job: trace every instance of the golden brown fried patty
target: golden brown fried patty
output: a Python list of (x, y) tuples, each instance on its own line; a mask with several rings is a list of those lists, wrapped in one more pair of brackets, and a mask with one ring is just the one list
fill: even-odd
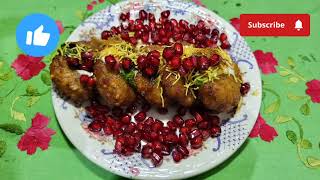
[(91, 90), (84, 87), (82, 85), (79, 78), (80, 74), (75, 70), (70, 69), (65, 58), (61, 56), (58, 55), (53, 59), (51, 64), (50, 67), (51, 78), (55, 85), (55, 86), (60, 94), (66, 97), (72, 99), (70, 100), (76, 103), (81, 103), (85, 101), (90, 99), (91, 95)]
[(134, 92), (127, 82), (125, 81), (119, 73), (114, 72), (108, 68), (106, 67), (105, 63), (99, 60), (97, 60), (94, 66), (94, 74), (96, 78), (96, 86), (98, 91), (100, 95), (107, 104), (111, 106), (123, 106), (131, 104), (135, 100), (136, 96)]
[(218, 112), (218, 113), (223, 112), (231, 112), (237, 107), (241, 97), (240, 88), (240, 83), (236, 82), (233, 76), (225, 75), (221, 75), (223, 76), (219, 76), (219, 79), (205, 84), (199, 89), (199, 97), (204, 106), (209, 109)]
[(176, 80), (175, 76), (172, 75), (168, 76), (169, 74), (170, 73), (165, 71), (160, 75), (162, 75), (161, 84), (167, 97), (177, 102), (181, 105), (186, 107), (190, 107), (195, 101), (195, 99), (189, 90), (187, 93), (187, 95), (185, 94), (186, 90), (185, 86), (184, 88), (184, 83), (182, 79), (179, 79), (174, 85), (174, 83)]
[[(153, 81), (145, 77), (140, 73), (138, 73), (135, 77), (135, 79), (134, 80), (137, 88), (137, 92), (143, 96), (151, 105), (155, 105), (157, 107), (166, 107), (168, 104), (168, 99), (161, 91), (161, 86), (158, 87), (156, 83)], [(161, 93), (163, 98), (163, 101), (161, 97)]]

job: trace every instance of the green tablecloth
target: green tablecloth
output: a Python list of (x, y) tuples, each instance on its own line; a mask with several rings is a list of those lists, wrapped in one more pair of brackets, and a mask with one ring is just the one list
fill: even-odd
[[(270, 126), (274, 127), (278, 134), (272, 142), (267, 142), (259, 137), (248, 139), (239, 151), (220, 166), (199, 176), (198, 179), (224, 179), (251, 180), (266, 179), (270, 180), (285, 179), (305, 179), (309, 180), (320, 179), (320, 118), (320, 106), (319, 102), (320, 82), (312, 79), (320, 79), (320, 57), (319, 50), (320, 34), (320, 1), (310, 0), (300, 1), (284, 0), (280, 1), (276, 0), (202, 0), (203, 4), (227, 20), (238, 17), (242, 13), (307, 13), (311, 15), (311, 37), (251, 37), (246, 39), (253, 50), (262, 50), (266, 52), (272, 52), (278, 63), (276, 73), (263, 74), (264, 94), (263, 105), (261, 109), (261, 116)], [(52, 137), (49, 148), (44, 151), (39, 150), (33, 155), (28, 155), (16, 148), (21, 136), (0, 129), (0, 179), (6, 180), (25, 179), (35, 180), (50, 179), (91, 179), (119, 179), (122, 178), (106, 171), (92, 163), (83, 156), (69, 142), (64, 135), (57, 122), (51, 102), (50, 85), (45, 80), (49, 72), (44, 70), (37, 76), (27, 81), (23, 81), (10, 66), (21, 52), (15, 43), (15, 28), (22, 18), (28, 14), (37, 12), (46, 14), (62, 22), (65, 31), (62, 35), (60, 41), (63, 42), (68, 36), (73, 27), (80, 23), (89, 1), (81, 1), (49, 0), (45, 1), (9, 0), (1, 2), (0, 13), (0, 104), (0, 124), (7, 123), (13, 123), (21, 126), (23, 130), (28, 129), (35, 114), (39, 112), (51, 119), (49, 127), (57, 132)], [(94, 6), (94, 12), (110, 4), (111, 0)], [(27, 93), (25, 89), (29, 89), (29, 96), (20, 96)], [(45, 58), (44, 62), (48, 63), (49, 58)], [(39, 92), (30, 95), (30, 91)], [(309, 90), (305, 93), (309, 85)]]

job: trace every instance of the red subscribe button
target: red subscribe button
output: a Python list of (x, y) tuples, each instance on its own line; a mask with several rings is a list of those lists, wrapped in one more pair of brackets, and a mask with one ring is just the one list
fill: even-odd
[(240, 34), (243, 36), (310, 36), (310, 14), (240, 14)]

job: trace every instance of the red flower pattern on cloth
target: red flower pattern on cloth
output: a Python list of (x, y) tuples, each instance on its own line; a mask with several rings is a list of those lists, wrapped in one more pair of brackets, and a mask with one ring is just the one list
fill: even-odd
[(100, 4), (101, 3), (102, 3), (106, 0), (98, 0)]
[(278, 62), (273, 55), (273, 53), (271, 52), (267, 52), (265, 53), (261, 50), (257, 50), (253, 52), (257, 61), (258, 65), (261, 70), (263, 74), (267, 74), (276, 73), (277, 71), (276, 67), (278, 64)]
[(196, 4), (200, 6), (205, 7), (207, 7), (200, 1), (202, 0), (191, 0)]
[(21, 138), (17, 145), (18, 148), (22, 151), (27, 151), (27, 155), (31, 155), (35, 153), (38, 146), (41, 150), (45, 150), (48, 149), (50, 141), (51, 141), (51, 136), (55, 134), (55, 131), (49, 128), (47, 128), (47, 126), (49, 122), (49, 118), (45, 116), (38, 112), (32, 120), (32, 124), (30, 128), (29, 128)]
[(230, 22), (239, 33), (240, 31), (240, 18), (234, 18), (230, 19)]
[(306, 83), (306, 84), (308, 88), (306, 90), (306, 94), (308, 94), (311, 98), (312, 102), (316, 103), (320, 103), (320, 80), (319, 80), (313, 79), (315, 80), (312, 80)]
[(93, 5), (89, 4), (87, 6), (87, 10), (90, 11), (94, 10), (93, 9)]
[(39, 74), (42, 69), (46, 66), (41, 60), (44, 58), (42, 57), (34, 57), (22, 54), (19, 54), (17, 58), (12, 64), (11, 67), (15, 69), (17, 75), (21, 77), (24, 80), (28, 80), (35, 76)]
[(64, 28), (62, 22), (59, 20), (57, 20), (55, 21), (57, 26), (59, 30), (59, 33), (62, 34), (64, 32)]
[(277, 136), (278, 136), (277, 131), (271, 126), (267, 124), (260, 114), (259, 114), (256, 122), (250, 134), (249, 135), (250, 138), (255, 138), (259, 136), (260, 136), (261, 139), (265, 141), (270, 142)]

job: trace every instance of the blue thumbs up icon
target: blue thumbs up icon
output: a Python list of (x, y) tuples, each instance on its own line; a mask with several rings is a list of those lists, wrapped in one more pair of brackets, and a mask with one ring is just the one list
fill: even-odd
[(48, 16), (43, 14), (33, 14), (27, 16), (21, 21), (16, 30), (16, 40), (19, 47), (23, 52), (31, 56), (37, 57), (42, 56), (48, 55), (56, 48), (59, 40), (59, 31), (57, 26), (54, 20)]

